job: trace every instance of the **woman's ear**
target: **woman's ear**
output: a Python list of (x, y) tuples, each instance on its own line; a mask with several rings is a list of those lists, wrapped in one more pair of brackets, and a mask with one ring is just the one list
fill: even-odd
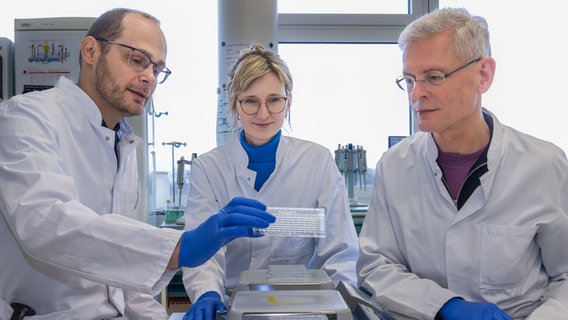
[(286, 103), (287, 112), (290, 108), (292, 103), (293, 97), (292, 93), (291, 92), (287, 95), (288, 97)]

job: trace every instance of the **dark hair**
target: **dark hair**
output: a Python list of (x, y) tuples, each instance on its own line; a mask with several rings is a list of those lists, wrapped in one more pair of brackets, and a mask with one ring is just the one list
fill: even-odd
[(95, 20), (88, 31), (87, 36), (91, 36), (97, 38), (103, 38), (113, 40), (117, 38), (122, 32), (122, 21), (125, 15), (132, 13), (138, 14), (154, 21), (159, 25), (160, 21), (156, 18), (148, 13), (133, 9), (123, 8), (115, 8), (105, 12)]
[[(143, 17), (152, 20), (157, 24), (160, 25), (160, 21), (155, 17), (145, 12), (133, 9), (125, 8), (115, 8), (105, 12), (96, 19), (91, 26), (86, 36), (91, 36), (95, 38), (104, 38), (109, 40), (113, 40), (119, 37), (123, 31), (122, 21), (125, 16), (130, 13), (138, 14)], [(102, 54), (106, 53), (108, 47), (108, 43), (102, 43)]]

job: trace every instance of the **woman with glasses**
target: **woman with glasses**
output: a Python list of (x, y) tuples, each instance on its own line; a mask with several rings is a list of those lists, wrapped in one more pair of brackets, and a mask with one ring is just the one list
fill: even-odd
[[(386, 307), (415, 319), (461, 320), (568, 319), (568, 161), (564, 152), (556, 146), (502, 124), (496, 116), (482, 105), (482, 95), (490, 89), (495, 75), (496, 63), (492, 58), (487, 21), (461, 8), (443, 8), (424, 16), (408, 25), (400, 35), (398, 43), (402, 50), (403, 76), (396, 81), (406, 93), (420, 131), (402, 141), (385, 153), (376, 166), (375, 187), (360, 236), (360, 257), (357, 267), (360, 284), (371, 292), (377, 301)], [(527, 108), (532, 106), (505, 105), (500, 108)]]
[(198, 157), (192, 164), (189, 195), (185, 216), (186, 228), (191, 229), (207, 218), (213, 208), (217, 210), (233, 197), (238, 195), (254, 198), (263, 202), (269, 207), (302, 208), (323, 208), (325, 212), (325, 237), (306, 237), (270, 236), (242, 241), (236, 240), (200, 267), (184, 270), (184, 284), (193, 304), (186, 316), (187, 319), (213, 319), (216, 311), (225, 309), (223, 298), (236, 285), (242, 271), (250, 269), (267, 269), (269, 265), (303, 265), (310, 269), (324, 269), (332, 280), (345, 280), (355, 285), (355, 262), (358, 256), (357, 237), (350, 211), (344, 181), (329, 150), (315, 143), (293, 138), (282, 134), (282, 126), (289, 117), (292, 101), (293, 82), (287, 64), (274, 53), (259, 45), (254, 45), (242, 53), (229, 73), (230, 79), (229, 87), (230, 117), (240, 129), (238, 138), (228, 142)]

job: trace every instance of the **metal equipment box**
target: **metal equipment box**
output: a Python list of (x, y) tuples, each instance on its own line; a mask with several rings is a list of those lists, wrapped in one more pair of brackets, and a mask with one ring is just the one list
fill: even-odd
[(339, 292), (335, 290), (278, 290), (276, 291), (242, 291), (235, 294), (232, 304), (228, 312), (228, 320), (277, 320), (281, 319), (316, 320), (353, 320), (352, 312), (344, 301)]
[(316, 269), (304, 269), (297, 272), (281, 271), (283, 267), (296, 267), (292, 266), (271, 266), (271, 269), (246, 270), (241, 273), (235, 292), (242, 291), (256, 291), (279, 290), (311, 290), (334, 289), (333, 282), (324, 270)]
[(79, 61), (81, 42), (96, 18), (80, 17), (63, 17), (59, 18), (15, 19), (15, 94), (22, 94), (30, 91), (41, 90), (53, 87), (60, 77), (64, 76), (75, 82), (78, 80), (80, 66)]

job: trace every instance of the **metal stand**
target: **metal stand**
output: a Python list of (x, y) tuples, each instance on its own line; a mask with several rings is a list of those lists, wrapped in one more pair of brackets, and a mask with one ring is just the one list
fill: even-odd
[(338, 148), (335, 152), (335, 158), (336, 164), (340, 172), (345, 177), (345, 181), (351, 206), (356, 206), (358, 205), (354, 196), (354, 186), (358, 179), (360, 190), (364, 187), (366, 191), (366, 180), (365, 175), (367, 170), (366, 151), (363, 147), (358, 145), (355, 147), (351, 143), (345, 146), (338, 145)]
[(176, 183), (175, 174), (175, 160), (174, 149), (182, 146), (186, 146), (188, 144), (184, 142), (171, 141), (173, 142), (163, 142), (162, 145), (170, 145), (171, 147), (172, 170), (172, 204), (176, 205), (175, 204), (175, 187)]
[(180, 160), (177, 161), (178, 168), (177, 169), (177, 183), (179, 191), (178, 208), (182, 208), (181, 207), (182, 189), (185, 182), (184, 180), (185, 166), (186, 164), (191, 165), (193, 161), (197, 156), (197, 154), (193, 152), (191, 160), (186, 160), (182, 155), (180, 159)]

